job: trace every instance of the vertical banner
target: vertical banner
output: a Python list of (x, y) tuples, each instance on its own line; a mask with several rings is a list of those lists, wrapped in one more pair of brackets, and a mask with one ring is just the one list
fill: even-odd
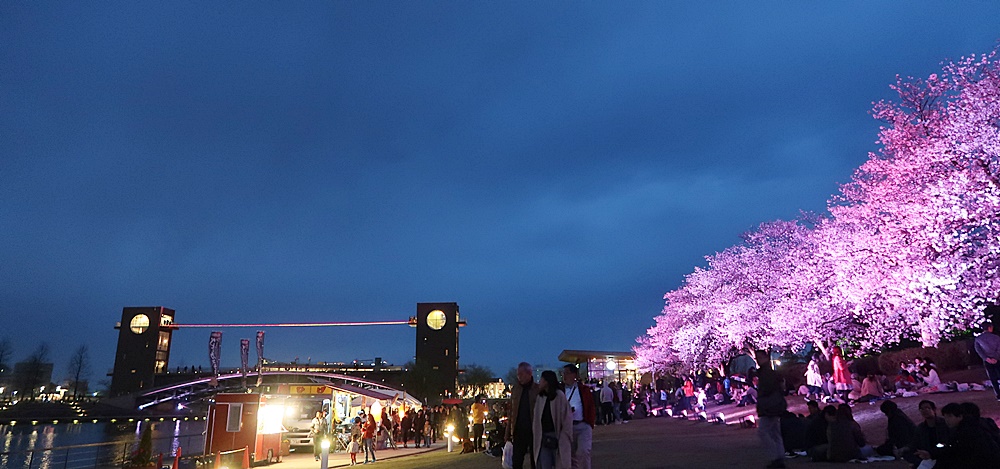
[(257, 377), (257, 386), (260, 386), (262, 383), (262, 376), (264, 339), (264, 331), (257, 331), (256, 336), (257, 365), (258, 374)]
[(221, 341), (222, 331), (214, 331), (210, 333), (209, 350), (209, 354), (210, 364), (213, 375), (217, 377), (220, 372), (220, 363)]
[(241, 371), (242, 387), (246, 388), (246, 380), (248, 369), (249, 343), (249, 339), (240, 339), (241, 359)]

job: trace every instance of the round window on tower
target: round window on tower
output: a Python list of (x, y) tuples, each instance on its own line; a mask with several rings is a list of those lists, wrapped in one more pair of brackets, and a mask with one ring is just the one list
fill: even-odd
[(144, 314), (138, 314), (131, 319), (130, 325), (130, 329), (133, 333), (137, 334), (141, 334), (146, 331), (149, 327), (150, 323), (148, 316)]
[(428, 313), (426, 320), (427, 325), (433, 330), (440, 330), (446, 323), (446, 316), (443, 311), (439, 310), (435, 310)]

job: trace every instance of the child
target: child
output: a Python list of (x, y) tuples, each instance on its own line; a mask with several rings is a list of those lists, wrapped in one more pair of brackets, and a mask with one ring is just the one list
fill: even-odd
[(423, 434), (423, 442), (425, 448), (429, 448), (431, 441), (432, 427), (431, 423), (429, 419), (427, 419), (424, 424)]
[(354, 436), (350, 442), (347, 449), (350, 455), (351, 463), (350, 465), (353, 466), (357, 464), (356, 458), (358, 453), (360, 450), (360, 445), (356, 436)]

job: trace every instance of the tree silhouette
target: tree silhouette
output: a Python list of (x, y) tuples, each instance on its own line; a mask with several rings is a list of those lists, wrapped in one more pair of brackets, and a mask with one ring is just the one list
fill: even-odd
[(494, 376), (492, 371), (487, 367), (474, 364), (465, 365), (465, 369), (459, 377), (459, 383), (468, 388), (469, 392), (465, 397), (474, 397), (485, 392), (486, 386), (490, 383), (494, 381)]
[(86, 345), (82, 345), (76, 349), (71, 357), (68, 369), (70, 382), (73, 392), (74, 399), (79, 398), (80, 385), (87, 380), (91, 371), (90, 366), (88, 349)]
[(0, 375), (8, 372), (11, 367), (10, 361), (13, 355), (13, 347), (9, 338), (3, 338), (0, 342)]
[(37, 392), (41, 386), (49, 384), (45, 380), (46, 369), (51, 370), (51, 364), (49, 361), (49, 346), (45, 343), (41, 343), (35, 350), (17, 369), (15, 375), (15, 387), (24, 395), (28, 398), (33, 400), (36, 396)]

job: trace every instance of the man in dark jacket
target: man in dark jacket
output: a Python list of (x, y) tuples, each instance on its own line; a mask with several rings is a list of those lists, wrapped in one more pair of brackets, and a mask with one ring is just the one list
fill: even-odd
[(784, 468), (784, 445), (781, 434), (780, 419), (787, 409), (787, 404), (785, 400), (783, 383), (775, 371), (771, 368), (770, 355), (767, 351), (757, 349), (755, 353), (757, 361), (760, 367), (758, 374), (758, 388), (757, 411), (759, 419), (758, 428), (758, 433), (765, 451), (770, 462), (766, 468)]
[(806, 446), (807, 450), (814, 447), (828, 443), (826, 432), (827, 430), (827, 423), (821, 412), (818, 402), (814, 400), (810, 400), (807, 404), (808, 414), (805, 419), (806, 423)]
[(881, 412), (886, 415), (888, 420), (887, 425), (887, 439), (885, 443), (876, 448), (876, 452), (881, 455), (891, 456), (896, 454), (897, 450), (912, 444), (916, 430), (916, 426), (908, 416), (899, 409), (896, 403), (890, 400), (885, 400), (880, 406)]
[[(522, 362), (518, 365), (517, 372), (518, 385), (514, 386), (511, 397), (511, 407), (510, 414), (505, 431), (505, 441), (511, 441), (513, 446), (513, 469), (523, 469), (525, 455), (533, 455), (533, 434), (532, 430), (533, 414), (533, 407), (539, 392), (539, 386), (534, 382), (532, 366), (526, 362)], [(531, 467), (535, 467), (534, 457), (530, 457)]]
[(945, 421), (951, 432), (951, 436), (947, 445), (942, 448), (932, 448), (928, 450), (919, 450), (915, 453), (922, 459), (936, 459), (935, 469), (982, 468), (980, 469), (1000, 468), (1000, 447), (987, 433), (979, 420), (973, 416), (964, 416), (961, 404), (952, 403), (943, 407), (941, 412)]
[(986, 321), (982, 326), (984, 332), (975, 339), (974, 346), (977, 353), (983, 361), (986, 372), (988, 377), (991, 382), (997, 400), (1000, 400), (1000, 337), (993, 333), (994, 328), (992, 322)]
[(950, 438), (948, 427), (944, 419), (938, 416), (935, 403), (929, 400), (922, 400), (918, 405), (918, 409), (923, 419), (921, 423), (917, 425), (912, 443), (898, 451), (898, 456), (917, 467), (923, 461), (914, 453), (918, 450), (928, 451), (932, 448), (947, 444)]
[(807, 421), (805, 417), (800, 418), (799, 416), (786, 410), (780, 419), (781, 434), (785, 452), (791, 454), (800, 451), (806, 451), (809, 447), (807, 440)]
[(407, 441), (408, 441), (412, 433), (412, 429), (413, 411), (411, 410), (406, 412), (402, 418), (401, 417), (400, 426), (401, 432), (400, 436), (402, 440), (404, 449), (408, 447)]

